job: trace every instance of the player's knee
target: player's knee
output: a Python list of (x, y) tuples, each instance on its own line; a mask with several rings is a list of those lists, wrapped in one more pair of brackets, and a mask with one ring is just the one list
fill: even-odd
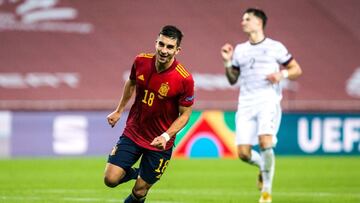
[(248, 153), (241, 151), (239, 151), (238, 156), (242, 161), (247, 162), (251, 159), (251, 155)]
[(145, 187), (137, 187), (133, 188), (133, 194), (137, 197), (145, 197), (147, 195), (148, 189)]
[(104, 184), (107, 186), (112, 188), (117, 186), (119, 184), (119, 180), (116, 178), (108, 176), (105, 176), (104, 179)]
[(272, 135), (262, 135), (264, 136), (260, 136), (259, 142), (259, 146), (261, 150), (267, 149), (268, 148), (272, 148), (273, 146), (273, 139)]

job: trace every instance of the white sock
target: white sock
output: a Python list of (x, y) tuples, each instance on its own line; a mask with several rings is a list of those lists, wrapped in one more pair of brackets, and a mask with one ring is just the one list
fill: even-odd
[(274, 177), (275, 167), (275, 159), (274, 152), (272, 148), (268, 148), (268, 149), (263, 150), (260, 152), (264, 165), (262, 170), (263, 186), (262, 192), (266, 192), (271, 193), (272, 189), (273, 175)]
[(262, 170), (263, 164), (263, 160), (259, 153), (257, 151), (253, 150), (251, 150), (251, 157), (249, 161), (249, 163), (256, 166), (261, 170)]

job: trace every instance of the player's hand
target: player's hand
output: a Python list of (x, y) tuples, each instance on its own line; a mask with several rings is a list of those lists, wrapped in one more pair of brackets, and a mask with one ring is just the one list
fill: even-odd
[(277, 72), (275, 73), (274, 73), (267, 75), (266, 79), (272, 83), (273, 84), (279, 83), (283, 78), (283, 74), (282, 76), (281, 72)]
[(232, 45), (228, 43), (226, 43), (221, 49), (221, 54), (224, 62), (231, 61), (233, 54), (233, 50), (234, 50)]
[(117, 112), (119, 111), (115, 111), (111, 113), (107, 116), (107, 118), (108, 122), (111, 127), (113, 128), (120, 118), (121, 117), (121, 113)]
[(151, 143), (150, 145), (155, 147), (161, 150), (165, 150), (166, 145), (166, 141), (164, 137), (162, 136), (157, 136)]

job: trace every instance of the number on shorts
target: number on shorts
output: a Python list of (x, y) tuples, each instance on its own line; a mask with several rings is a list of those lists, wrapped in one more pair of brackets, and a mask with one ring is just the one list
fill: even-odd
[(167, 167), (169, 162), (169, 160), (166, 160), (164, 163), (164, 159), (161, 159), (159, 160), (160, 164), (159, 162), (159, 166), (156, 170), (155, 168), (155, 172), (159, 173), (163, 173)]

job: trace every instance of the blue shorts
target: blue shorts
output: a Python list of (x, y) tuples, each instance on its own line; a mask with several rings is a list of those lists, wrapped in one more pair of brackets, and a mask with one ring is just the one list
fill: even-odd
[(164, 172), (167, 167), (171, 157), (172, 153), (172, 147), (168, 150), (162, 151), (155, 151), (144, 148), (138, 145), (127, 137), (123, 135), (119, 139), (108, 158), (108, 163), (116, 165), (122, 168), (126, 171), (130, 169), (141, 157), (139, 168), (139, 176), (149, 184), (153, 184), (158, 181)]

